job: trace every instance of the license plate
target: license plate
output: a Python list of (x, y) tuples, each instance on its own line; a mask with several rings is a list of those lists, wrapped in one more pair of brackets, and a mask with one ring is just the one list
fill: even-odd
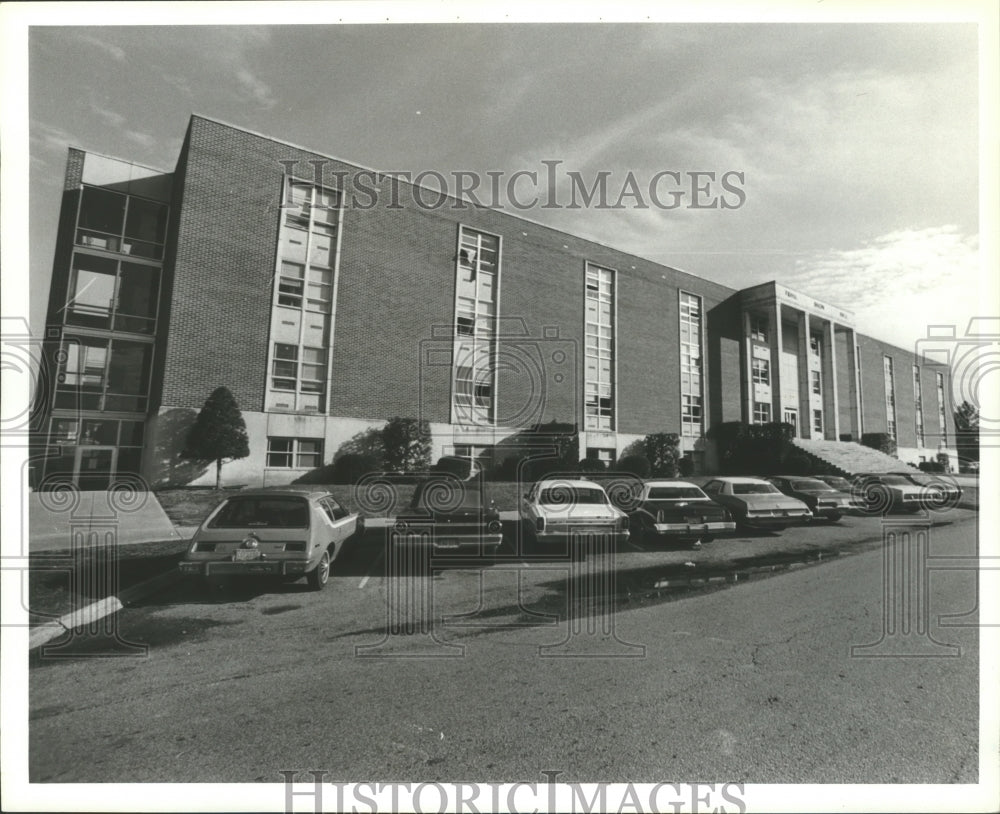
[(234, 561), (250, 561), (259, 559), (261, 555), (260, 551), (256, 549), (237, 549), (234, 553)]
[(688, 524), (693, 524), (695, 525), (703, 523), (703, 518), (700, 516), (687, 516), (684, 521)]

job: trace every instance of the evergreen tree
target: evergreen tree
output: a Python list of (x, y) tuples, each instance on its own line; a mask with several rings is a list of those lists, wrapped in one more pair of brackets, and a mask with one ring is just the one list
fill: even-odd
[(221, 468), (223, 461), (241, 459), (249, 456), (248, 438), (245, 423), (236, 400), (227, 387), (221, 385), (208, 397), (189, 432), (182, 458), (207, 463), (214, 461), (216, 465), (216, 489), (220, 488)]
[(967, 401), (963, 401), (955, 411), (954, 415), (956, 430), (956, 447), (960, 458), (970, 461), (979, 461), (979, 410)]

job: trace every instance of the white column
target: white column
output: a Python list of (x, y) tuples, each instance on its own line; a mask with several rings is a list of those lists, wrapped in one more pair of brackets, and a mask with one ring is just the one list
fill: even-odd
[(837, 387), (836, 355), (835, 340), (835, 327), (832, 319), (823, 323), (823, 337), (822, 348), (824, 432), (826, 439), (838, 441), (840, 433), (839, 406)]
[(771, 337), (770, 346), (771, 356), (770, 371), (772, 406), (772, 421), (782, 421), (782, 406), (780, 376), (780, 368), (782, 348), (782, 332), (781, 303), (776, 298), (770, 318), (772, 325), (769, 335)]
[(749, 424), (753, 422), (753, 392), (751, 367), (752, 363), (751, 318), (748, 310), (742, 310), (742, 318), (743, 334), (740, 349), (741, 362), (740, 383), (742, 390), (742, 423)]
[(848, 396), (850, 405), (850, 428), (853, 441), (860, 443), (862, 434), (860, 399), (860, 394), (858, 386), (858, 363), (855, 332), (853, 328), (847, 328), (845, 331), (847, 343), (847, 365), (849, 380)]
[(798, 348), (797, 352), (798, 372), (798, 419), (800, 430), (800, 437), (808, 439), (812, 438), (812, 418), (810, 402), (810, 381), (808, 361), (809, 355), (810, 319), (808, 313), (800, 310), (798, 324)]

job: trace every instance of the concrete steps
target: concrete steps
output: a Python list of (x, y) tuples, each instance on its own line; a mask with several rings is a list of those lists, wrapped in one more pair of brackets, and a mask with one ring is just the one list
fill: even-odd
[(894, 457), (854, 442), (844, 442), (795, 438), (792, 442), (800, 450), (823, 464), (825, 468), (834, 469), (838, 475), (850, 476), (859, 473), (869, 473), (914, 470), (918, 470)]

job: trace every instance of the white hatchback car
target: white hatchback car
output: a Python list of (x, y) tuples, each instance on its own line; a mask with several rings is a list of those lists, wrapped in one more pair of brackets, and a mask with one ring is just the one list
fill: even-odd
[(179, 568), (186, 575), (208, 577), (220, 575), (273, 576), (293, 580), (305, 576), (312, 590), (322, 590), (328, 582), (331, 564), (348, 538), (361, 528), (358, 514), (349, 512), (328, 492), (323, 489), (284, 487), (247, 490), (233, 494), (212, 511), (198, 529)]
[(548, 478), (536, 482), (520, 502), (520, 516), (530, 543), (539, 544), (578, 541), (585, 537), (610, 537), (615, 543), (629, 538), (629, 518), (624, 512), (612, 504), (606, 492), (598, 483), (584, 479), (562, 478)]

